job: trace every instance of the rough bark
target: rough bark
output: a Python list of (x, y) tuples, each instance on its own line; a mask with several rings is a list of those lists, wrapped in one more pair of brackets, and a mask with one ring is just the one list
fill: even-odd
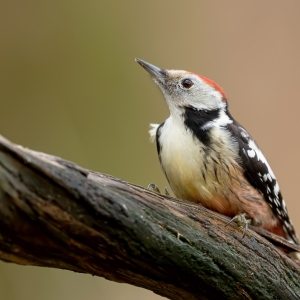
[[(59, 158), (19, 147), (0, 136), (0, 259), (17, 264), (59, 268), (96, 275), (118, 282), (124, 282), (145, 288), (172, 299), (300, 299), (300, 267), (268, 241), (252, 230), (247, 231), (246, 236), (242, 239), (242, 230), (233, 223), (225, 227), (228, 218), (208, 210), (199, 205), (154, 193), (140, 187), (104, 174), (96, 173)], [(268, 239), (284, 247), (289, 247), (283, 240), (261, 230)]]

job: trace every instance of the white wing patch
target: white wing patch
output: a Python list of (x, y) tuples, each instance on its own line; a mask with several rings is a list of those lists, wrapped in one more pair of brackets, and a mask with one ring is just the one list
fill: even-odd
[(255, 157), (255, 152), (252, 148), (252, 150), (248, 150), (248, 156), (252, 158)]
[[(272, 181), (272, 179), (276, 180), (276, 178), (270, 166), (267, 161), (262, 152), (251, 138), (249, 138), (248, 143), (249, 148), (251, 148), (251, 150), (248, 150), (248, 154), (250, 158), (254, 158), (256, 154), (258, 161), (259, 161), (263, 163), (267, 167), (268, 171), (268, 173), (262, 175), (264, 180), (265, 181), (269, 180)], [(277, 182), (276, 181), (277, 188), (275, 189), (274, 187), (274, 193), (278, 195), (279, 189)], [(251, 152), (252, 156), (249, 155), (249, 152)], [(253, 154), (254, 152), (254, 156)]]

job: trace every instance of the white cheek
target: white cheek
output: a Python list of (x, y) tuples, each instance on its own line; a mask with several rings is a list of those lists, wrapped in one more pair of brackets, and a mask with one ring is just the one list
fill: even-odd
[(201, 91), (195, 90), (195, 93), (189, 94), (185, 96), (184, 97), (184, 102), (192, 106), (197, 109), (202, 110), (209, 110), (220, 109), (225, 108), (226, 104), (222, 99), (223, 99), (223, 97), (220, 92), (213, 90), (203, 90)]

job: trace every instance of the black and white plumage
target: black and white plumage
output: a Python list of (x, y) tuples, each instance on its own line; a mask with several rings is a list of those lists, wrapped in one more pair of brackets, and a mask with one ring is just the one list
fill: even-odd
[(264, 197), (270, 206), (275, 215), (282, 221), (282, 227), (287, 235), (286, 237), (295, 243), (299, 244), (294, 228), (288, 215), (286, 205), (281, 193), (277, 180), (264, 155), (248, 132), (237, 122), (232, 118), (234, 122), (227, 126), (228, 130), (236, 137), (239, 145), (239, 155), (241, 158), (241, 164), (243, 168), (245, 176), (252, 185), (264, 195)]
[(202, 76), (190, 72), (171, 70), (163, 70), (141, 60), (137, 59), (138, 63), (145, 68), (162, 91), (170, 110), (170, 117), (160, 125), (153, 124), (150, 133), (151, 139), (156, 140), (157, 150), (162, 168), (175, 195), (180, 198), (201, 203), (207, 207), (231, 217), (244, 213), (252, 220), (252, 224), (263, 228), (290, 240), (298, 245), (298, 240), (291, 222), (275, 176), (261, 151), (251, 136), (230, 114), (226, 98), (222, 89), (212, 81)]

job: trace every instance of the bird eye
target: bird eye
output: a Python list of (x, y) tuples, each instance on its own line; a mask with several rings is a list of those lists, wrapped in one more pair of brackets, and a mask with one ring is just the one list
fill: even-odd
[(184, 79), (182, 81), (182, 86), (187, 89), (191, 88), (194, 84), (192, 80), (188, 78)]

